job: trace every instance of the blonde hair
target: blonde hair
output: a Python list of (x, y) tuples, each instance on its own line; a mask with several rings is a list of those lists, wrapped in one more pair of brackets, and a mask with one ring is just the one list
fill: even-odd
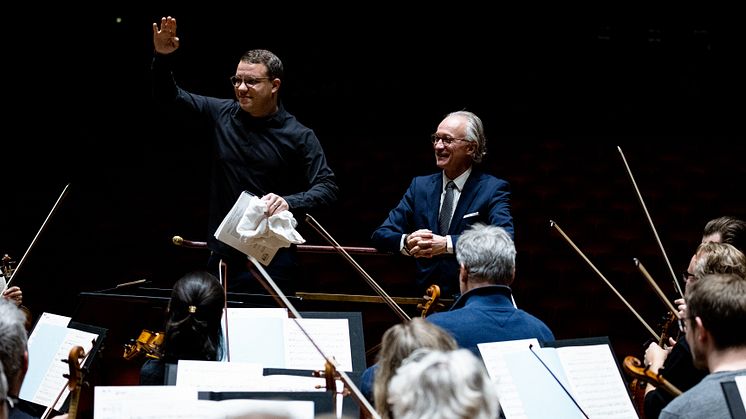
[(373, 389), (374, 395), (374, 406), (383, 419), (392, 418), (387, 401), (389, 380), (393, 377), (397, 369), (405, 358), (418, 348), (428, 348), (444, 350), (453, 350), (458, 348), (457, 344), (452, 336), (440, 327), (421, 318), (415, 318), (409, 321), (392, 326), (383, 335), (381, 349), (378, 356), (378, 368), (375, 374)]

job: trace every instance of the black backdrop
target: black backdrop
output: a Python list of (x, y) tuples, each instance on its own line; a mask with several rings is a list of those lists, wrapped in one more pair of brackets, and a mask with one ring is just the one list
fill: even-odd
[[(64, 186), (70, 182), (70, 191), (26, 258), (17, 278), (31, 310), (70, 314), (77, 303), (77, 294), (145, 277), (166, 289), (185, 271), (202, 267), (206, 254), (174, 247), (169, 240), (175, 233), (196, 241), (206, 239), (207, 147), (189, 122), (176, 123), (155, 112), (150, 96), (151, 23), (167, 12), (177, 17), (182, 46), (178, 53), (177, 79), (186, 88), (204, 94), (229, 97), (233, 92), (227, 80), (245, 49), (270, 48), (282, 58), (287, 69), (281, 95), (287, 108), (318, 134), (341, 186), (341, 197), (334, 209), (314, 215), (344, 246), (368, 246), (370, 233), (396, 204), (412, 176), (431, 172), (434, 167), (428, 136), (447, 112), (463, 108), (481, 115), (489, 139), (486, 169), (512, 183), (518, 261), (515, 297), (519, 306), (546, 320), (559, 339), (609, 335), (618, 353), (640, 352), (648, 334), (603, 282), (549, 225), (554, 219), (654, 328), (665, 310), (631, 262), (638, 257), (669, 295), (673, 296), (670, 274), (616, 148), (623, 147), (675, 272), (685, 269), (707, 219), (726, 214), (744, 217), (744, 164), (742, 30), (725, 10), (601, 10), (569, 11), (484, 9), (461, 4), (428, 11), (403, 10), (400, 6), (363, 3), (342, 7), (244, 3), (189, 9), (182, 6), (143, 8), (44, 9), (9, 16), (1, 31), (5, 39), (3, 173), (4, 189), (0, 222), (0, 251), (21, 259)], [(385, 288), (400, 285), (396, 263), (377, 277)], [(310, 244), (327, 244), (303, 224), (300, 230)]]

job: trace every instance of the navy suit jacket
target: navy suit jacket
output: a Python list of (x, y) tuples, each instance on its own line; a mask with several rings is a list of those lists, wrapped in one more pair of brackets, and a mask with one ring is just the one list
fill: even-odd
[(537, 338), (541, 343), (555, 340), (553, 333), (544, 322), (532, 315), (520, 309), (515, 308), (511, 299), (511, 289), (503, 285), (491, 285), (473, 289), (461, 295), (449, 311), (433, 313), (425, 319), (444, 329), (454, 337), (460, 347), (471, 350), (476, 356), (481, 357), (478, 347), (479, 343), (497, 342), (521, 339)]
[[(399, 253), (402, 235), (411, 233), (420, 229), (429, 229), (437, 234), (438, 230), (438, 218), (442, 188), (442, 171), (431, 175), (415, 177), (397, 207), (391, 210), (385, 222), (375, 230), (372, 236), (372, 243), (378, 250)], [(448, 233), (455, 249), (461, 233), (471, 225), (477, 223), (489, 224), (503, 227), (513, 238), (514, 234), (512, 217), (510, 211), (510, 187), (508, 182), (473, 168), (463, 188), (452, 218)], [(439, 285), (443, 296), (449, 298), (458, 292), (458, 264), (453, 253), (429, 258), (416, 258), (418, 292), (423, 293), (432, 284)]]

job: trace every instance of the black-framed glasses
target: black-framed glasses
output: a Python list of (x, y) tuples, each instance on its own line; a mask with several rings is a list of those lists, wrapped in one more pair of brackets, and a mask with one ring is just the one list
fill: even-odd
[(463, 138), (455, 138), (444, 136), (440, 136), (437, 134), (432, 134), (431, 137), (431, 142), (434, 146), (435, 145), (440, 141), (442, 141), (445, 146), (449, 146), (450, 145), (455, 141), (464, 141), (467, 139)]
[(230, 82), (235, 88), (239, 88), (243, 82), (248, 87), (253, 87), (258, 84), (262, 81), (271, 79), (268, 77), (256, 77), (258, 78), (250, 77), (246, 77), (235, 75), (229, 78)]
[(688, 281), (696, 278), (694, 274), (687, 272), (689, 271), (684, 271), (682, 274), (682, 278), (684, 282), (688, 282)]

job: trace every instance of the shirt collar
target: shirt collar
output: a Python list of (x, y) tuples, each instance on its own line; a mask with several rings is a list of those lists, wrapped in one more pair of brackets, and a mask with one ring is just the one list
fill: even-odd
[(472, 167), (469, 167), (466, 171), (454, 179), (450, 179), (446, 176), (445, 172), (442, 173), (443, 185), (443, 189), (445, 189), (445, 185), (450, 181), (453, 180), (459, 192), (464, 189), (463, 188), (468, 178), (472, 171)]

